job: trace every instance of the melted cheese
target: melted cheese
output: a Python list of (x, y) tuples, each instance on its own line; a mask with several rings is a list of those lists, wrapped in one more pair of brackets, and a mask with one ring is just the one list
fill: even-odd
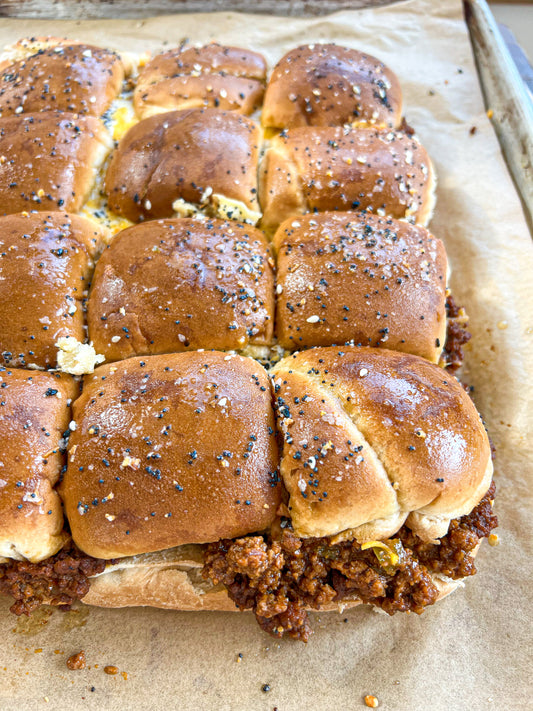
[(256, 225), (261, 218), (262, 214), (247, 207), (243, 202), (232, 199), (220, 194), (212, 194), (212, 202), (214, 209), (216, 215), (222, 218), (231, 219), (244, 222), (251, 225)]
[(114, 140), (118, 141), (122, 139), (129, 129), (135, 125), (139, 120), (136, 116), (134, 111), (130, 92), (124, 92), (112, 102), (111, 106), (104, 115), (104, 122), (111, 134)]
[[(105, 174), (107, 170), (108, 161), (101, 168), (96, 176), (92, 191), (79, 214), (90, 219), (107, 228), (114, 235), (132, 225), (131, 221), (114, 213), (109, 209), (104, 189)], [(111, 106), (102, 117), (106, 127), (115, 141), (119, 141), (138, 120), (135, 116), (129, 92), (123, 92), (123, 94), (112, 102)]]

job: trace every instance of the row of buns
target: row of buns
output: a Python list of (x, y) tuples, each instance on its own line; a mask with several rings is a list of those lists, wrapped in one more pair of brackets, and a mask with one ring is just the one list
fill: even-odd
[[(156, 56), (133, 78), (131, 58), (87, 45), (49, 40), (15, 44), (25, 56), (0, 69), (0, 134), (3, 138), (0, 171), (0, 202), (3, 215), (30, 209), (80, 211), (97, 188), (101, 170), (106, 170), (104, 188), (110, 211), (130, 221), (169, 217), (203, 211), (256, 223), (271, 232), (286, 218), (311, 211), (361, 209), (427, 224), (433, 208), (435, 179), (429, 157), (413, 132), (400, 123), (402, 104), (398, 80), (381, 62), (358, 51), (329, 45), (300, 47), (287, 54), (274, 69), (266, 90), (262, 116), (266, 140), (258, 123), (247, 115), (261, 103), (266, 73), (265, 61), (254, 52), (212, 44), (201, 48), (181, 48)], [(116, 131), (117, 117), (130, 112), (128, 132)], [(113, 147), (112, 135), (121, 138), (108, 166), (103, 166)], [(243, 99), (232, 102), (232, 92)]]
[(350, 346), (343, 348), (316, 348), (282, 359), (268, 374), (256, 360), (213, 350), (132, 359), (101, 366), (91, 375), (85, 376), (81, 396), (73, 376), (18, 369), (1, 369), (2, 455), (4, 474), (1, 556), (39, 561), (57, 552), (66, 541), (56, 486), (63, 463), (63, 450), (68, 447), (68, 463), (59, 489), (74, 542), (88, 555), (109, 559), (241, 536), (270, 528), (282, 511), (289, 517), (295, 535), (367, 541), (392, 537), (405, 523), (424, 540), (433, 542), (446, 534), (451, 520), (467, 514), (488, 490), (493, 472), (488, 437), (474, 405), (460, 384), (442, 369), (418, 357), (386, 350)]
[(334, 609), (367, 601), (393, 614), (396, 610), (420, 611), (457, 587), (463, 577), (475, 573), (473, 560), (481, 541), (497, 523), (492, 513), (492, 458), (487, 434), (473, 403), (460, 384), (439, 367), (419, 357), (381, 349), (351, 346), (316, 348), (282, 359), (268, 374), (256, 360), (215, 350), (133, 358), (101, 366), (84, 378), (81, 396), (75, 378), (64, 374), (0, 368), (3, 484), (0, 499), (0, 591), (14, 596), (13, 611), (27, 614), (44, 601), (67, 606), (77, 599), (99, 606), (150, 605), (178, 609), (252, 609), (264, 630), (307, 640), (309, 631), (306, 608)]
[[(149, 117), (133, 126), (116, 147), (106, 172), (105, 185), (109, 209), (131, 222), (193, 213), (206, 209), (255, 224), (262, 218), (261, 226), (270, 232), (290, 216), (326, 210), (363, 210), (427, 224), (434, 206), (434, 174), (427, 153), (416, 137), (400, 131), (359, 128), (312, 127), (292, 129), (272, 138), (261, 151), (261, 131), (252, 119), (214, 109), (192, 109)], [(81, 210), (91, 195), (101, 169), (114, 144), (100, 119), (64, 112), (48, 111), (0, 118), (2, 149), (0, 169), (0, 194), (2, 215), (31, 209), (48, 211), (61, 208), (74, 213)]]
[(85, 218), (60, 212), (37, 212), (0, 216), (0, 352), (6, 366), (56, 368), (59, 339), (72, 338), (82, 343), (87, 336), (97, 353), (108, 362), (138, 355), (210, 348), (254, 352), (268, 361), (273, 346), (289, 351), (317, 345), (354, 344), (380, 346), (411, 353), (438, 362), (446, 342), (446, 299), (447, 261), (443, 243), (421, 226), (364, 213), (328, 212), (284, 221), (270, 245), (261, 231), (252, 226), (218, 218), (183, 218), (148, 221), (122, 231), (110, 241), (105, 229)]
[(156, 55), (150, 60), (145, 55), (141, 59), (71, 40), (35, 37), (21, 40), (5, 50), (1, 61), (2, 85), (0, 92), (0, 116), (51, 110), (67, 111), (85, 115), (101, 116), (121, 91), (123, 81), (131, 76), (137, 63), (138, 74), (133, 89), (133, 105), (139, 118), (146, 118), (156, 113), (193, 108), (214, 108), (249, 115), (263, 105), (262, 125), (266, 128), (288, 128), (308, 125), (331, 126), (357, 123), (380, 126), (399, 127), (402, 115), (402, 95), (398, 80), (392, 71), (376, 58), (359, 51), (327, 43), (297, 47), (286, 54), (274, 68), (267, 86), (267, 67), (265, 59), (258, 53), (247, 49), (224, 46), (215, 42), (201, 47), (182, 46)]

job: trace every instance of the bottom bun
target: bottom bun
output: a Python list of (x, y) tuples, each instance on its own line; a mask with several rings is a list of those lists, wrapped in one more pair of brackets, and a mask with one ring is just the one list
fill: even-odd
[[(109, 564), (104, 572), (90, 579), (91, 588), (81, 601), (88, 605), (113, 608), (145, 606), (186, 611), (238, 611), (236, 605), (229, 597), (223, 584), (215, 585), (202, 577), (204, 545), (184, 545), (159, 552), (143, 554), (121, 559), (116, 563)], [(431, 574), (432, 579), (439, 592), (438, 601), (465, 584), (462, 579), (454, 580), (443, 575)], [(321, 606), (320, 611), (341, 611), (362, 603), (361, 599), (348, 597), (339, 602)], [(475, 558), (479, 545), (470, 554)]]
[(110, 563), (102, 574), (90, 578), (90, 590), (82, 600), (83, 603), (96, 606), (117, 608), (122, 607), (148, 606), (187, 611), (209, 610), (230, 611), (238, 610), (227, 594), (226, 588), (222, 585), (215, 586), (211, 581), (203, 579), (201, 573), (203, 566), (203, 546), (190, 544), (177, 547), (159, 552), (142, 554), (121, 559), (116, 563)]

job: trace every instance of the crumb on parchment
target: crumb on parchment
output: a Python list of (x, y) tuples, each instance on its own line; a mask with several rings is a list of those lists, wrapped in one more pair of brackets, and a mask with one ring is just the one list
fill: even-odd
[(84, 650), (82, 650), (70, 656), (66, 661), (66, 666), (71, 670), (80, 670), (85, 669), (86, 665), (86, 658)]

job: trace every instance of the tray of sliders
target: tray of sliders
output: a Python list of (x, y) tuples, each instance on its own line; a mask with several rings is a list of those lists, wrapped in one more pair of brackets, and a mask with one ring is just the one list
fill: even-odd
[(432, 224), (438, 176), (430, 152), (410, 121), (399, 78), (379, 57), (339, 42), (296, 42), (271, 62), (248, 44), (184, 41), (155, 52), (119, 51), (75, 38), (26, 36), (6, 47), (0, 61), (0, 461), (0, 591), (11, 598), (11, 613), (30, 616), (43, 606), (156, 607), (190, 611), (252, 611), (260, 627), (271, 636), (309, 641), (315, 611), (342, 610), (363, 603), (387, 613), (421, 613), (475, 574), (474, 559), (484, 538), (496, 543), (492, 445), (466, 379), (458, 379), (470, 338), (466, 305), (450, 286), (452, 260)]
[[(368, 601), (390, 610), (421, 610), (470, 572), (475, 548), (497, 523), (492, 513), (492, 463), (488, 438), (472, 401), (452, 375), (462, 360), (466, 316), (448, 291), (445, 246), (425, 228), (433, 210), (435, 177), (431, 159), (402, 114), (401, 85), (391, 70), (373, 56), (332, 44), (302, 45), (285, 54), (274, 68), (265, 90), (266, 62), (258, 53), (214, 43), (200, 47), (170, 49), (145, 63), (127, 94), (119, 95), (131, 67), (113, 51), (54, 38), (19, 41), (1, 77), (2, 193), (2, 376), (6, 454), (15, 458), (2, 494), (4, 528), (2, 590), (15, 595), (14, 612), (28, 612), (41, 603), (71, 604), (77, 597), (103, 605), (162, 604), (182, 609), (214, 606), (252, 608), (262, 626), (279, 636), (309, 637), (306, 608)], [(127, 111), (132, 125), (113, 147), (111, 134)], [(112, 233), (79, 212), (87, 202), (95, 218), (107, 213)], [(176, 585), (167, 585), (169, 559), (176, 562)], [(158, 576), (157, 557), (165, 559), (164, 581)], [(24, 462), (12, 439), (25, 441)], [(201, 575), (197, 590), (186, 567)], [(148, 586), (146, 554), (154, 567)], [(261, 124), (248, 116), (261, 107)]]

